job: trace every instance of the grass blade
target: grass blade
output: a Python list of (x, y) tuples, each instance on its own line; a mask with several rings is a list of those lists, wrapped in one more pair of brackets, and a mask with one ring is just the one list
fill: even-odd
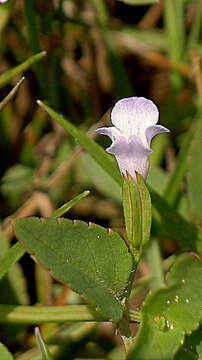
[(88, 195), (89, 195), (90, 191), (87, 190), (77, 196), (75, 198), (64, 204), (53, 213), (50, 217), (51, 218), (57, 218), (63, 216), (66, 212), (70, 210), (72, 206), (73, 206)]
[(17, 262), (25, 252), (24, 248), (22, 247), (20, 243), (17, 243), (11, 247), (7, 252), (5, 256), (1, 259), (0, 264), (0, 280), (2, 279), (5, 274), (9, 271), (11, 266)]
[(4, 87), (6, 85), (16, 76), (20, 74), (30, 68), (31, 66), (39, 61), (46, 56), (46, 51), (43, 51), (31, 57), (19, 65), (6, 72), (0, 76), (0, 88)]

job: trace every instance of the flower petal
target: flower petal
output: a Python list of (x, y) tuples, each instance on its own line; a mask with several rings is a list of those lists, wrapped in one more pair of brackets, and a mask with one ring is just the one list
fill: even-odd
[(117, 128), (113, 127), (104, 127), (96, 129), (96, 133), (108, 136), (112, 141), (116, 140), (117, 137), (121, 135), (120, 131)]
[(158, 134), (166, 132), (170, 132), (170, 130), (163, 126), (159, 125), (152, 125), (154, 126), (150, 126), (147, 128), (145, 133), (148, 146), (149, 148), (150, 146), (150, 145), (152, 138)]
[(145, 131), (147, 127), (151, 126), (156, 124), (158, 120), (158, 115), (159, 113), (157, 108), (154, 103), (150, 100), (146, 99), (142, 97), (131, 97), (122, 99), (117, 102), (112, 110), (111, 117), (113, 125), (117, 127), (121, 131), (123, 135), (128, 137), (133, 135), (137, 135), (141, 138), (143, 135), (145, 144), (146, 146), (145, 139)]
[(145, 147), (142, 143), (140, 139), (135, 135), (128, 138), (122, 136), (118, 137), (116, 141), (112, 143), (112, 144), (106, 151), (111, 154), (113, 154), (116, 158), (120, 169), (123, 174), (129, 173), (132, 177), (136, 178), (136, 171), (140, 174), (146, 179), (148, 171), (149, 163), (149, 155), (151, 154), (152, 150)]

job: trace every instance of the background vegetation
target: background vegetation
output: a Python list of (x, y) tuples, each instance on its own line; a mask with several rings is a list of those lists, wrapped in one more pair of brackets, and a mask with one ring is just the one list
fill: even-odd
[[(202, 213), (202, 141), (202, 76), (200, 62), (202, 51), (201, 26), (202, 22), (202, 2), (198, 0), (166, 0), (137, 6), (145, 1), (88, 0), (10, 0), (4, 4), (0, 4), (0, 86), (1, 90), (0, 117), (0, 135), (1, 211), (0, 256), (4, 259), (9, 246), (13, 245), (16, 241), (11, 223), (18, 217), (35, 215), (48, 217), (60, 206), (85, 190), (90, 190), (90, 194), (67, 213), (68, 218), (94, 222), (114, 229), (124, 235), (120, 188), (102, 168), (80, 147), (78, 142), (71, 136), (37, 104), (36, 100), (41, 99), (91, 137), (96, 138), (94, 128), (104, 124), (110, 125), (110, 107), (120, 98), (130, 96), (144, 96), (154, 101), (160, 110), (160, 123), (169, 128), (171, 133), (162, 135), (154, 140), (148, 184), (158, 194), (153, 196), (155, 206), (152, 233), (153, 241), (140, 265), (132, 302), (133, 308), (138, 308), (148, 290), (163, 284), (163, 277), (177, 253), (185, 246), (191, 250), (201, 249), (200, 243), (196, 244), (194, 234), (201, 229)], [(56, 359), (88, 359), (92, 358), (115, 359), (123, 358), (121, 343), (112, 324), (85, 323), (45, 324), (40, 328)], [(67, 287), (53, 280), (50, 274), (34, 263), (27, 253), (11, 268), (0, 284), (0, 303), (18, 305), (35, 304), (52, 305), (81, 304), (85, 301)], [(40, 359), (33, 333), (33, 327), (28, 324), (16, 325), (14, 320), (2, 319), (0, 308), (0, 338), (17, 360)], [(108, 139), (100, 136), (97, 140), (104, 148), (109, 144)], [(17, 89), (10, 93), (17, 83)]]

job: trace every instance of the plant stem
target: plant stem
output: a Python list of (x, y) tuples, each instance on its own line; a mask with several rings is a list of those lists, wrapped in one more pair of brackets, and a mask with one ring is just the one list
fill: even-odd
[(123, 318), (120, 322), (119, 324), (119, 328), (120, 334), (124, 344), (126, 353), (127, 354), (130, 347), (133, 341), (132, 335), (131, 333), (130, 326), (128, 320)]
[[(0, 305), (0, 323), (7, 323), (30, 324), (40, 324), (50, 322), (54, 322), (58, 323), (70, 321), (73, 322), (83, 321), (88, 322), (88, 321), (97, 322), (105, 322), (110, 321), (95, 310), (93, 306), (83, 305), (52, 306), (32, 306)], [(129, 314), (129, 320), (133, 322), (140, 322), (140, 313), (132, 311)]]

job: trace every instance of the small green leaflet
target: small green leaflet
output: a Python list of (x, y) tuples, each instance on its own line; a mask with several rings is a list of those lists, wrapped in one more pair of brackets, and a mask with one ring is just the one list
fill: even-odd
[(130, 352), (127, 360), (155, 360), (165, 360), (172, 359), (179, 348), (183, 343), (185, 335), (190, 333), (198, 328), (199, 324), (202, 319), (202, 288), (201, 284), (202, 276), (202, 266), (200, 261), (187, 254), (182, 254), (177, 259), (170, 272), (167, 280), (168, 286), (159, 289), (148, 295), (142, 306), (141, 312), (143, 320), (138, 331), (135, 343)]
[(49, 269), (54, 277), (65, 283), (69, 283), (74, 290), (83, 295), (96, 306), (100, 309), (101, 313), (113, 322), (118, 322), (123, 317), (124, 307), (124, 300), (127, 294), (127, 288), (129, 284), (129, 280), (133, 266), (133, 259), (123, 239), (116, 232), (110, 232), (98, 225), (88, 225), (83, 222), (73, 222), (69, 220), (63, 219), (56, 220), (52, 219), (42, 219), (32, 217), (17, 220), (15, 225), (16, 235), (18, 239), (29, 252), (33, 254), (36, 258), (45, 268)]

